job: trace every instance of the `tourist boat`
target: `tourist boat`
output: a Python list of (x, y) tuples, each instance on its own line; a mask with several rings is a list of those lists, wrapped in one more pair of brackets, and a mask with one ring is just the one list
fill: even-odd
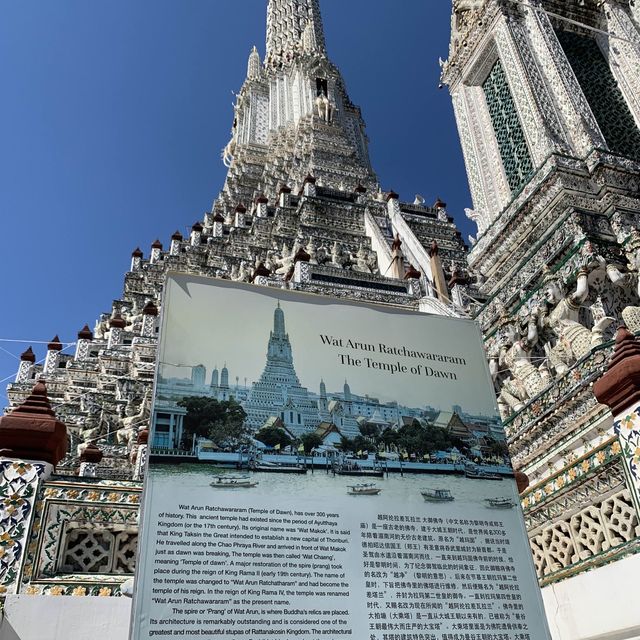
[(347, 463), (337, 464), (333, 466), (333, 473), (337, 475), (383, 478), (384, 474), (383, 470), (374, 468), (369, 469), (363, 468), (355, 462), (351, 462)]
[(293, 465), (291, 464), (280, 464), (262, 461), (250, 463), (249, 467), (252, 471), (259, 472), (294, 474), (307, 474), (307, 468), (298, 464)]
[(504, 479), (500, 474), (488, 472), (483, 470), (477, 466), (469, 467), (469, 466), (465, 468), (465, 476), (470, 479), (489, 480), (496, 480), (500, 481)]
[(514, 507), (516, 503), (510, 498), (506, 497), (497, 497), (495, 498), (487, 498), (485, 499), (489, 507), (496, 508), (505, 509), (509, 509)]
[(375, 484), (369, 483), (363, 483), (349, 486), (349, 495), (378, 495), (382, 490), (381, 488), (377, 488)]
[(246, 476), (238, 476), (222, 475), (215, 478), (209, 485), (216, 488), (249, 488), (257, 486), (258, 482), (252, 480)]
[(421, 491), (421, 495), (422, 495), (425, 501), (436, 502), (449, 502), (455, 499), (450, 490), (446, 489), (434, 489), (432, 490), (425, 490)]

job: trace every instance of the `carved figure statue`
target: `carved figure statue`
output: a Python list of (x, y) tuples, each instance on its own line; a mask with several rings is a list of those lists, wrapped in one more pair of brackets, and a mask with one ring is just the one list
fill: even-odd
[(625, 223), (623, 215), (616, 211), (611, 218), (610, 223), (613, 231), (619, 244), (623, 244), (627, 238), (630, 231)]
[(365, 273), (370, 273), (370, 269), (369, 265), (367, 261), (368, 257), (368, 251), (360, 243), (357, 253), (356, 252), (354, 263), (352, 267), (352, 270)]
[(452, 27), (452, 32), (454, 36), (464, 29), (465, 24), (467, 24), (467, 13), (480, 10), (484, 4), (485, 0), (454, 0), (453, 4)]
[(125, 417), (121, 419), (122, 427), (116, 431), (116, 439), (119, 444), (126, 444), (131, 446), (141, 427), (148, 425), (150, 413), (150, 398), (151, 390), (147, 388), (142, 399), (137, 401), (131, 400), (125, 408)]
[(300, 249), (302, 248), (303, 244), (303, 239), (299, 234), (295, 239), (292, 248), (291, 252), (291, 256), (295, 259), (295, 257)]
[(331, 252), (331, 266), (338, 268), (343, 268), (348, 261), (349, 260), (348, 256), (345, 256), (341, 245), (335, 240)]
[(294, 261), (294, 254), (290, 251), (285, 242), (282, 248), (281, 257), (277, 264), (280, 266), (276, 270), (276, 274), (281, 275), (287, 275)]
[(368, 254), (366, 259), (367, 265), (371, 273), (378, 273), (378, 261), (377, 254), (373, 249), (368, 250)]
[(333, 106), (323, 89), (316, 99), (316, 106), (319, 117), (323, 119), (325, 122), (329, 123), (332, 121), (333, 111)]
[(103, 421), (103, 412), (101, 412), (89, 414), (83, 421), (79, 436), (82, 441), (85, 442), (98, 437), (101, 433)]
[(318, 264), (317, 251), (315, 243), (312, 237), (310, 237), (305, 249), (305, 251), (309, 254), (310, 258), (309, 260), (310, 264)]
[(241, 282), (245, 282), (249, 280), (251, 273), (251, 269), (249, 269), (245, 260), (242, 260), (239, 268), (238, 273), (237, 280)]
[[(628, 273), (622, 273), (617, 266), (611, 264), (607, 265), (607, 275), (613, 284), (623, 289), (629, 298), (640, 298), (640, 234), (633, 228), (627, 252), (628, 264)], [(624, 323), (630, 332), (636, 333), (640, 331), (640, 306), (632, 305), (628, 305), (623, 310), (621, 314)]]
[(604, 339), (604, 332), (614, 319), (605, 316), (589, 330), (579, 320), (579, 313), (580, 307), (589, 296), (588, 270), (584, 266), (578, 273), (576, 289), (573, 294), (565, 295), (561, 282), (556, 276), (547, 276), (544, 290), (545, 306), (539, 309), (539, 317), (538, 324), (540, 328), (551, 332), (556, 338), (555, 345), (545, 344), (545, 350), (554, 366), (558, 375), (564, 374), (572, 364), (590, 352), (592, 348), (603, 343)]
[(391, 261), (389, 269), (389, 277), (399, 279), (404, 279), (404, 255), (402, 249), (402, 241), (397, 233), (391, 246), (392, 252), (391, 257)]
[(224, 166), (228, 168), (230, 167), (235, 153), (236, 147), (236, 141), (237, 135), (234, 130), (233, 136), (223, 150), (222, 154), (222, 158)]
[(265, 266), (268, 270), (272, 272), (275, 270), (277, 262), (277, 256), (275, 250), (268, 250), (266, 255)]
[[(506, 418), (512, 411), (517, 412), (531, 399), (544, 390), (549, 383), (550, 379), (545, 362), (539, 367), (534, 366), (531, 360), (532, 349), (538, 339), (538, 333), (535, 315), (531, 315), (528, 322), (526, 337), (522, 337), (516, 323), (503, 318), (503, 324), (499, 332), (497, 348), (489, 356), (489, 366), (492, 377), (499, 390), (498, 405), (501, 415)], [(507, 370), (510, 375), (499, 381), (500, 373)]]
[(109, 316), (101, 316), (101, 318), (96, 322), (93, 333), (96, 340), (106, 340), (109, 332)]
[(135, 308), (123, 313), (126, 324), (125, 329), (128, 331), (136, 332), (140, 332), (143, 316), (140, 310), (136, 310)]
[(329, 262), (329, 258), (330, 254), (328, 250), (325, 246), (321, 246), (317, 248), (316, 255), (317, 260), (319, 264), (324, 264)]

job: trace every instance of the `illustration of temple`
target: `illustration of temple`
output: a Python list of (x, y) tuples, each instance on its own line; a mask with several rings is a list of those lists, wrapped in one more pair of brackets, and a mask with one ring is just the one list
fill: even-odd
[(294, 367), (292, 350), (288, 334), (286, 333), (284, 313), (279, 303), (274, 312), (274, 321), (268, 344), (266, 364), (259, 380), (253, 383), (247, 402), (242, 404), (247, 414), (247, 424), (256, 431), (272, 416), (278, 416), (291, 433), (298, 435), (314, 429), (319, 422), (317, 403), (309, 397), (307, 388), (301, 386)]
[(206, 367), (201, 364), (190, 367), (190, 378), (167, 378), (159, 375), (156, 391), (156, 405), (154, 415), (155, 435), (153, 447), (170, 449), (178, 447), (182, 437), (182, 421), (185, 411), (178, 403), (184, 397), (209, 397), (223, 402), (232, 398), (240, 403), (247, 414), (246, 423), (253, 433), (277, 419), (296, 437), (314, 430), (322, 421), (334, 424), (345, 437), (353, 437), (359, 434), (357, 417), (385, 427), (398, 425), (401, 417), (419, 415), (422, 410), (401, 407), (396, 403), (383, 403), (368, 396), (352, 396), (349, 384), (345, 381), (342, 392), (327, 394), (326, 384), (321, 379), (318, 395), (302, 385), (295, 370), (291, 343), (285, 327), (285, 312), (279, 304), (274, 311), (273, 327), (269, 335), (266, 363), (259, 379), (248, 386), (229, 386), (229, 374), (226, 364), (220, 372), (214, 367), (211, 376), (211, 384), (206, 384)]

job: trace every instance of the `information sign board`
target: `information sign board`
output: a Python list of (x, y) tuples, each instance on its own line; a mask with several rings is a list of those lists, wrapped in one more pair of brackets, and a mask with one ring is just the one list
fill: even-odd
[(517, 493), (478, 329), (474, 322), (218, 280), (175, 274), (168, 276), (164, 293), (153, 421), (144, 502), (132, 630), (133, 640), (168, 637), (327, 638), (350, 637), (369, 640), (535, 640), (549, 638)]

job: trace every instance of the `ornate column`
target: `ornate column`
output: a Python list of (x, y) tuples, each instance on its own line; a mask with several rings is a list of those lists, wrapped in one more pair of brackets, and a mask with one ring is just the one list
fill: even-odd
[(409, 264), (404, 276), (404, 280), (408, 282), (409, 286), (409, 290), (411, 294), (417, 298), (419, 298), (422, 292), (421, 293), (420, 281), (423, 276), (413, 265)]
[(90, 442), (84, 445), (80, 454), (80, 465), (78, 475), (84, 477), (97, 477), (97, 468), (103, 457), (103, 452), (92, 442)]
[(150, 259), (150, 263), (153, 264), (159, 261), (163, 247), (162, 243), (157, 239), (152, 243), (151, 248)]
[(44, 365), (43, 372), (44, 377), (46, 378), (52, 375), (58, 367), (60, 356), (60, 352), (64, 348), (57, 334), (48, 345), (48, 349)]
[(111, 349), (120, 344), (122, 336), (122, 332), (126, 326), (126, 322), (118, 312), (109, 320), (109, 326), (110, 328), (107, 348)]
[(255, 209), (256, 217), (261, 218), (267, 218), (267, 212), (268, 198), (264, 194), (260, 194), (256, 199), (256, 207)]
[(235, 214), (234, 227), (245, 228), (245, 219), (247, 211), (246, 207), (240, 203), (235, 208)]
[(622, 453), (627, 487), (630, 492), (636, 511), (640, 514), (640, 342), (624, 327), (620, 327), (616, 335), (613, 355), (606, 372), (592, 387), (597, 400), (610, 408), (613, 415), (613, 431), (617, 435)]
[[(456, 93), (452, 93), (453, 105), (468, 176), (479, 233), (482, 234), (501, 210), (507, 205), (511, 198), (511, 193), (503, 165), (482, 86), (478, 84), (460, 85)], [(491, 68), (488, 64), (479, 78), (490, 72)], [(495, 59), (495, 53), (491, 57)]]
[(77, 336), (76, 350), (74, 359), (77, 361), (85, 360), (88, 356), (90, 343), (93, 339), (93, 333), (86, 324), (78, 333)]
[(290, 205), (291, 188), (286, 185), (282, 185), (279, 190), (279, 207), (285, 207)]
[(190, 242), (191, 246), (199, 246), (201, 241), (201, 237), (203, 229), (203, 225), (197, 221), (192, 227), (190, 238)]
[(31, 379), (32, 375), (33, 367), (36, 357), (30, 345), (27, 350), (21, 354), (19, 368), (17, 373), (15, 383), (24, 383)]
[(213, 223), (212, 230), (212, 237), (223, 237), (223, 227), (225, 220), (223, 216), (219, 213), (216, 213), (212, 219)]
[(520, 54), (526, 62), (526, 66), (530, 81), (535, 90), (534, 94), (540, 105), (542, 112), (560, 151), (568, 152), (571, 146), (578, 157), (584, 157), (594, 146), (602, 148), (605, 144), (603, 137), (578, 82), (559, 42), (549, 18), (541, 6), (540, 0), (532, 0), (537, 9), (525, 9), (522, 24), (512, 24), (512, 31), (519, 46)]
[(182, 242), (183, 238), (182, 234), (177, 230), (171, 237), (171, 241), (169, 254), (172, 256), (176, 256), (179, 255), (181, 242)]
[(0, 512), (0, 598), (18, 592), (27, 543), (30, 538), (35, 506), (42, 484), (51, 474), (55, 466), (65, 456), (68, 446), (66, 426), (57, 420), (48, 400), (44, 383), (40, 381), (35, 384), (32, 393), (24, 403), (0, 419), (0, 493), (3, 497), (3, 507)]
[(304, 180), (303, 192), (305, 196), (316, 196), (316, 178), (310, 175), (307, 175)]
[(140, 269), (142, 263), (143, 253), (138, 246), (131, 254), (131, 262), (130, 271), (136, 271)]
[(158, 313), (158, 309), (152, 301), (148, 301), (142, 311), (143, 318), (142, 321), (141, 336), (149, 338), (155, 337), (155, 324)]

